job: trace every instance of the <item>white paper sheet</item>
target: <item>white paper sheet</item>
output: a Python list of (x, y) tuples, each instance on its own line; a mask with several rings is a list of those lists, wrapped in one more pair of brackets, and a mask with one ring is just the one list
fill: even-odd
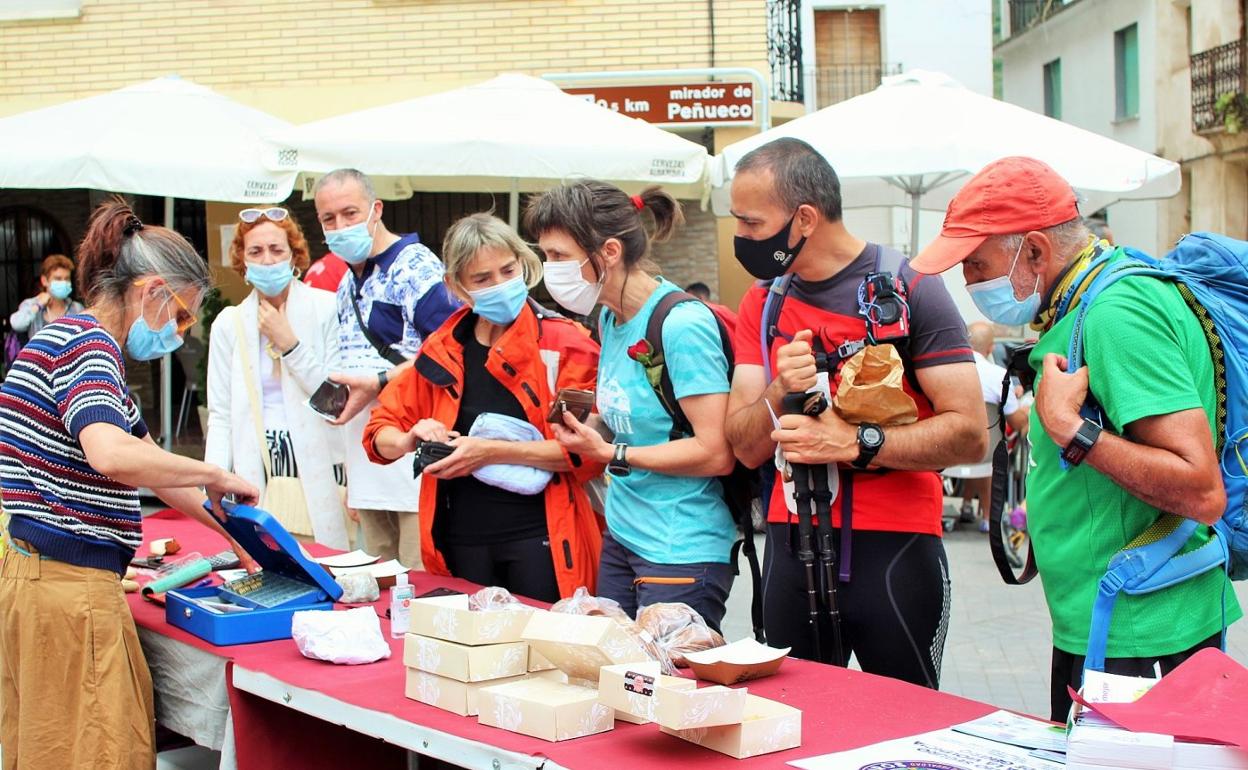
[(362, 550), (355, 551), (316, 558), (312, 560), (326, 567), (334, 567), (345, 568), (362, 566), (375, 563), (379, 558), (369, 554)]
[(896, 740), (879, 743), (853, 750), (792, 761), (789, 765), (807, 770), (1053, 770), (1057, 767), (1054, 763), (1030, 756), (1028, 750), (956, 733), (949, 728)]
[(386, 562), (349, 567), (330, 567), (330, 571), (335, 577), (355, 573), (367, 573), (378, 579), (393, 577), (410, 571), (396, 560), (391, 560)]

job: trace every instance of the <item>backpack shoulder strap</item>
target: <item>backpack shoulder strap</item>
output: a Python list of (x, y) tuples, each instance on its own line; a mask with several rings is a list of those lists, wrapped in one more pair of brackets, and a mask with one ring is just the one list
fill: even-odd
[(781, 314), (782, 307), (791, 286), (794, 274), (788, 273), (774, 280), (769, 283), (760, 321), (760, 339), (761, 351), (766, 383), (770, 383), (772, 379), (771, 362), (771, 349), (773, 341), (778, 335), (777, 324)]
[[(899, 282), (907, 300), (910, 286), (902, 274), (902, 269), (908, 262), (906, 256), (898, 250), (877, 243), (877, 251), (874, 272), (888, 272)], [(923, 390), (917, 376), (910, 347), (910, 335), (908, 331), (904, 338), (892, 342), (902, 361), (904, 374), (915, 393), (922, 394)], [(912, 315), (909, 323), (913, 323)]]
[[(694, 434), (692, 426), (678, 403), (664, 357), (662, 328), (673, 307), (686, 302), (702, 302), (686, 292), (676, 291), (661, 297), (647, 323), (646, 338), (652, 351), (652, 367), (659, 370), (658, 384), (652, 377), (650, 380), (662, 405), (672, 419), (673, 425), (671, 436), (673, 440)], [(730, 337), (721, 319), (708, 307), (719, 331), (720, 340), (728, 363), (730, 380), (734, 362)]]

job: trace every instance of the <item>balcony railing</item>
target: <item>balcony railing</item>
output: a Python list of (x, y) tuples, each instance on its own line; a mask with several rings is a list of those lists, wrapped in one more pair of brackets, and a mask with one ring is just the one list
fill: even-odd
[(1063, 4), (1058, 0), (1008, 0), (1009, 16), (1009, 30), (1011, 36), (1019, 34), (1040, 23)]
[(771, 98), (778, 101), (799, 102), (804, 100), (801, 39), (800, 11), (802, 3), (798, 0), (768, 0), (767, 11), (768, 54), (772, 85)]
[(883, 77), (902, 73), (901, 63), (885, 63), (883, 64), (862, 64), (827, 66), (816, 67), (815, 89), (816, 93), (816, 108), (822, 108), (870, 91), (881, 84)]
[(1190, 61), (1192, 126), (1196, 133), (1219, 131), (1224, 126), (1224, 118), (1214, 109), (1218, 99), (1227, 94), (1244, 94), (1246, 90), (1245, 83), (1245, 71), (1244, 40), (1238, 40), (1192, 55)]

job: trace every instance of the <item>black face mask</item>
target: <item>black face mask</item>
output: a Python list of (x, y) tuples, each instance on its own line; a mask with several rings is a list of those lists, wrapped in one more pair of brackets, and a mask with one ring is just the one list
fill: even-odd
[(759, 240), (750, 239), (739, 236), (734, 237), (734, 255), (746, 271), (756, 278), (763, 280), (772, 280), (781, 276), (787, 271), (807, 241), (804, 235), (792, 249), (788, 245), (791, 228), (796, 216), (796, 210), (790, 220), (773, 236)]

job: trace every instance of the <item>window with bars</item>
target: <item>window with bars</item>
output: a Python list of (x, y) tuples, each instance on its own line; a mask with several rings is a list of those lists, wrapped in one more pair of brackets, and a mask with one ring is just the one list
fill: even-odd
[(1232, 98), (1242, 104), (1245, 92), (1245, 72), (1244, 41), (1241, 39), (1192, 55), (1190, 61), (1192, 126), (1197, 133), (1221, 130), (1225, 120), (1214, 108), (1219, 98)]
[(801, 0), (767, 0), (767, 26), (768, 54), (772, 89), (771, 98), (779, 101), (804, 102), (800, 13), (801, 9)]

